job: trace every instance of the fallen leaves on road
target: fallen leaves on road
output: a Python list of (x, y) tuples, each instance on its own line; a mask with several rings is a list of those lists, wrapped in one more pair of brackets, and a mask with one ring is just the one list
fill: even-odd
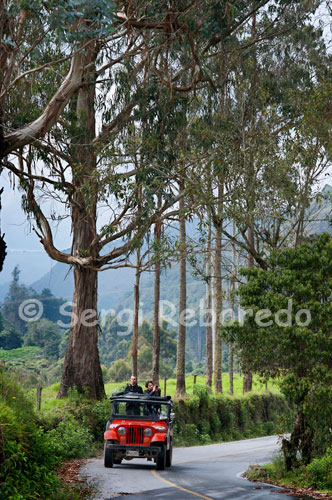
[(72, 460), (63, 462), (57, 473), (58, 476), (61, 480), (64, 483), (72, 489), (79, 489), (80, 494), (80, 498), (86, 498), (95, 492), (89, 487), (88, 487), (86, 482), (80, 475), (79, 471), (81, 466), (86, 463), (87, 459), (76, 459)]
[[(312, 488), (308, 488), (308, 489), (296, 487), (291, 487), (285, 484), (281, 485), (287, 489), (281, 490), (280, 489), (271, 491), (271, 493), (281, 493), (286, 495), (290, 495), (302, 497), (309, 497), (318, 500), (332, 500), (332, 496), (331, 493), (325, 492), (320, 492), (316, 491)], [(274, 486), (278, 486), (270, 480), (266, 478), (264, 480), (260, 479), (256, 480), (248, 479), (253, 482), (262, 482), (268, 483)], [(257, 487), (254, 489), (258, 489), (261, 487)]]

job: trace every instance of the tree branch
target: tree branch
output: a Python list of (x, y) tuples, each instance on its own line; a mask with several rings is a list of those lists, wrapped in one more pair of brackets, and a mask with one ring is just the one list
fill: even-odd
[(17, 149), (21, 148), (46, 134), (56, 122), (72, 95), (81, 84), (83, 71), (83, 56), (81, 52), (77, 52), (72, 58), (70, 70), (59, 89), (50, 101), (40, 116), (33, 122), (19, 129), (4, 136), (3, 142), (5, 150), (0, 153), (2, 157), (7, 155)]

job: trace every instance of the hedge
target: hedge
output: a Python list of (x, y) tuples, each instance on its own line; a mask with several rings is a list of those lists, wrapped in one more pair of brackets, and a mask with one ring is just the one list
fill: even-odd
[(293, 412), (282, 395), (276, 395), (271, 393), (261, 394), (250, 394), (240, 397), (233, 397), (221, 395), (210, 395), (205, 386), (196, 386), (194, 395), (189, 399), (180, 399), (174, 401), (174, 411), (176, 415), (174, 434), (174, 444), (181, 446), (188, 446), (196, 444), (205, 444), (270, 435), (288, 431), (293, 417)]

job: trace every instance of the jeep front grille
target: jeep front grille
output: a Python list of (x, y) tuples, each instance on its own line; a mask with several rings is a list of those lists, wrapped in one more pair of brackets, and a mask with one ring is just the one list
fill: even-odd
[(139, 426), (128, 426), (127, 429), (127, 441), (126, 439), (127, 444), (131, 444), (135, 445), (135, 444), (139, 445), (143, 444), (143, 437), (144, 439), (143, 431), (144, 431), (143, 427)]

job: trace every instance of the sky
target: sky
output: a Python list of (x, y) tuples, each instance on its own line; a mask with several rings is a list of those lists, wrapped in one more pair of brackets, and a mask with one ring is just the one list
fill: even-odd
[[(32, 230), (31, 225), (27, 222), (26, 217), (21, 207), (21, 194), (17, 189), (12, 187), (7, 175), (3, 172), (0, 178), (0, 187), (5, 188), (1, 198), (2, 208), (0, 215), (0, 222), (1, 234), (5, 233), (5, 239), (7, 246), (7, 256), (4, 264), (4, 268), (0, 275), (0, 284), (5, 283), (11, 280), (11, 274), (16, 264), (19, 264), (21, 272), (20, 279), (23, 283), (29, 284), (37, 280), (50, 270), (54, 263), (47, 255), (42, 246), (37, 236)], [(60, 223), (62, 224), (56, 234), (56, 243), (60, 249), (67, 249), (70, 245), (70, 240), (69, 235), (70, 227), (68, 221)]]

